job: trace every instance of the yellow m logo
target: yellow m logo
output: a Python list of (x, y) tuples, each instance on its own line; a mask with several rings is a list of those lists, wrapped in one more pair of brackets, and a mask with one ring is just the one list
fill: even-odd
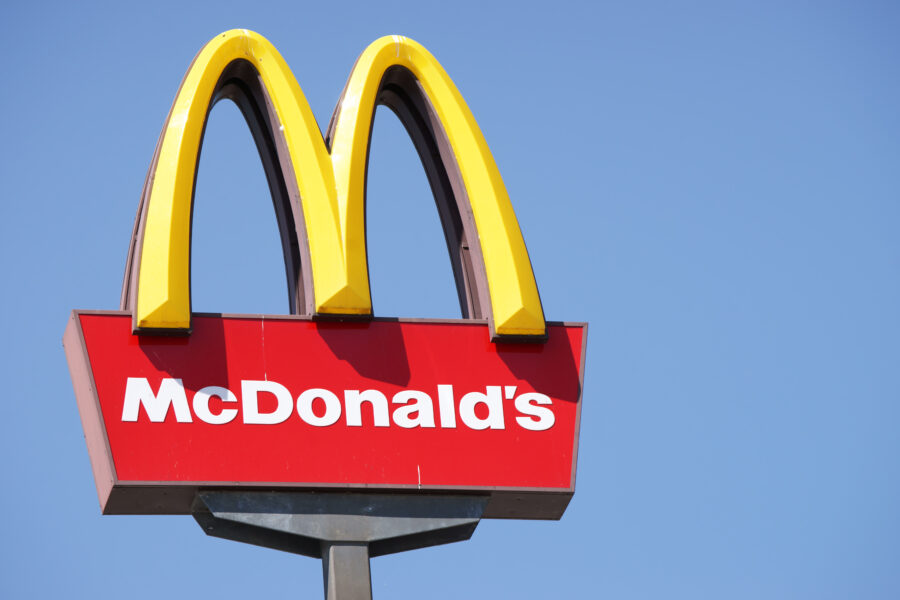
[(489, 318), (493, 337), (545, 336), (545, 322), (530, 262), (507, 192), (485, 140), (458, 90), (435, 58), (418, 43), (400, 36), (383, 37), (370, 45), (357, 59), (324, 139), (303, 93), (279, 52), (263, 36), (244, 30), (233, 30), (217, 36), (198, 53), (185, 76), (160, 137), (143, 192), (128, 261), (121, 308), (133, 311), (135, 331), (187, 331), (190, 327), (190, 235), (193, 194), (199, 151), (209, 109), (221, 98), (235, 100), (249, 124), (264, 164), (276, 208), (288, 275), (292, 314), (372, 315), (365, 240), (365, 182), (369, 140), (376, 104), (391, 107), (405, 125), (422, 159), (441, 213), (465, 318)]

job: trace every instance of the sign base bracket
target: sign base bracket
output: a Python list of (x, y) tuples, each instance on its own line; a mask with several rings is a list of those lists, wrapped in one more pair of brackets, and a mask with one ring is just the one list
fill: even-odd
[(256, 491), (201, 491), (196, 496), (192, 510), (195, 519), (207, 535), (256, 545), (322, 559), (326, 600), (372, 600), (370, 561), (371, 557), (470, 539), (488, 503), (488, 496), (464, 495), (417, 495), (411, 494)]

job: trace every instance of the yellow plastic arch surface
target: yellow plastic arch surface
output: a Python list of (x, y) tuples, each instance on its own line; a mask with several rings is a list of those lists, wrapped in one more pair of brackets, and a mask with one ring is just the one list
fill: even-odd
[(535, 280), (521, 233), (498, 169), (475, 120), (449, 76), (431, 54), (418, 43), (398, 35), (379, 38), (362, 53), (352, 72), (338, 113), (330, 153), (326, 146), (305, 96), (280, 54), (263, 36), (245, 30), (233, 30), (217, 36), (202, 49), (185, 76), (170, 113), (162, 139), (147, 209), (137, 286), (136, 325), (143, 329), (187, 329), (190, 325), (190, 221), (194, 177), (205, 117), (219, 76), (232, 61), (244, 58), (257, 69), (272, 101), (283, 131), (301, 196), (310, 256), (316, 313), (371, 315), (365, 236), (365, 172), (369, 138), (378, 88), (384, 72), (393, 65), (407, 68), (417, 77), (446, 131), (469, 196), (485, 266), (495, 332), (499, 335), (544, 335), (545, 324)]

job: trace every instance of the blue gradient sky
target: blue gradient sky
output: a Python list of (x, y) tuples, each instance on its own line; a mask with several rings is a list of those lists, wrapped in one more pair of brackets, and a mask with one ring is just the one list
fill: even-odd
[[(375, 598), (867, 598), (900, 598), (900, 168), (900, 8), (891, 2), (351, 3), (150, 2), (4, 3), (0, 8), (3, 91), (0, 97), (0, 175), (3, 327), (0, 512), (6, 516), (0, 547), (0, 597), (321, 597), (321, 570), (315, 560), (205, 537), (190, 517), (101, 517), (60, 338), (70, 309), (116, 308), (128, 242), (143, 179), (178, 84), (194, 53), (214, 34), (237, 26), (262, 32), (283, 53), (324, 127), (358, 52), (380, 35), (400, 33), (420, 41), (441, 61), (471, 106), (502, 172), (528, 245), (548, 319), (590, 322), (577, 493), (561, 522), (484, 521), (469, 542), (372, 560)], [(195, 310), (278, 313), (288, 310), (276, 226), (261, 166), (236, 107), (222, 103), (212, 113), (199, 171), (194, 232), (194, 304)], [(398, 121), (382, 108), (376, 119), (369, 179), (369, 241), (375, 311), (384, 316), (459, 316), (449, 263), (425, 176)], [(426, 268), (429, 279), (414, 282), (406, 274)]]

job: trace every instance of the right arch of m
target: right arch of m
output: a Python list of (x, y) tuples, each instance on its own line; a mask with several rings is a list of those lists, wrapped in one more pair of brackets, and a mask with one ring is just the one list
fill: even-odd
[(198, 159), (208, 112), (216, 101), (225, 97), (235, 100), (247, 120), (263, 161), (279, 221), (293, 314), (366, 316), (372, 313), (365, 242), (365, 184), (368, 147), (376, 105), (388, 105), (403, 121), (422, 159), (441, 214), (465, 318), (488, 318), (493, 338), (539, 338), (546, 335), (544, 316), (527, 251), (501, 176), (475, 120), (451, 79), (426, 48), (405, 37), (389, 36), (376, 40), (357, 59), (324, 139), (304, 94), (280, 54), (263, 36), (246, 30), (232, 30), (215, 37), (198, 53), (184, 77), (156, 147), (139, 208), (123, 287), (122, 308), (132, 311), (135, 332), (189, 332), (191, 324), (190, 277), (191, 214)]

